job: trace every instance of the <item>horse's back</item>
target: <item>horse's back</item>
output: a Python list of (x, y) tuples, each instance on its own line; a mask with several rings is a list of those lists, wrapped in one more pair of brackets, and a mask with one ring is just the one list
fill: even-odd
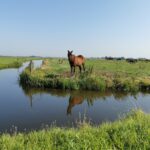
[(70, 103), (74, 105), (79, 104), (81, 104), (84, 99), (82, 96), (74, 96), (74, 98), (73, 96), (70, 102)]
[(85, 57), (83, 55), (79, 55), (76, 57), (84, 62), (85, 61)]
[(83, 58), (85, 57), (83, 55), (79, 55), (76, 57)]

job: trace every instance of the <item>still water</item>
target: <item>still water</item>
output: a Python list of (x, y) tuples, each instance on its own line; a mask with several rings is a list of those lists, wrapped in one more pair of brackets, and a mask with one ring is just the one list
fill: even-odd
[[(120, 93), (104, 92), (106, 93), (87, 91), (64, 91), (60, 90), (40, 89), (27, 89), (20, 86), (18, 81), (19, 79), (19, 75), (24, 68), (29, 64), (25, 63), (22, 68), (16, 69), (10, 69), (0, 70), (0, 132), (9, 132), (12, 126), (16, 126), (18, 131), (32, 130), (36, 130), (41, 129), (42, 126), (54, 124), (58, 126), (70, 126), (75, 125), (76, 121), (81, 120), (85, 117), (93, 124), (99, 124), (105, 121), (113, 121), (126, 113), (132, 109), (141, 108), (145, 113), (150, 113), (150, 94), (146, 93), (139, 93), (134, 95), (127, 93)], [(43, 61), (34, 61), (35, 67), (39, 67)]]

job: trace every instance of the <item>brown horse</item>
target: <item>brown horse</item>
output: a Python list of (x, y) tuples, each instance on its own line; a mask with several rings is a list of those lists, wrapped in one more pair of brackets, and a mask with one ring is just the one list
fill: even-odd
[(72, 54), (73, 52), (74, 51), (69, 51), (68, 49), (68, 58), (71, 69), (71, 74), (75, 73), (75, 67), (78, 66), (81, 74), (82, 68), (83, 67), (84, 72), (85, 70), (85, 60), (84, 56), (80, 55), (76, 56)]

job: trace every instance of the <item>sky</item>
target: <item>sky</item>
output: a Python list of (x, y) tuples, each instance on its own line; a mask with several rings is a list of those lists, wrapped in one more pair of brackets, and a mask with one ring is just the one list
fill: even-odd
[(121, 56), (128, 57), (143, 57), (150, 58), (150, 0), (0, 0), (0, 55), (24, 56), (33, 55), (43, 56), (60, 57), (67, 57), (67, 50), (73, 50), (76, 55), (82, 54), (86, 57), (102, 57), (106, 56), (121, 57)]

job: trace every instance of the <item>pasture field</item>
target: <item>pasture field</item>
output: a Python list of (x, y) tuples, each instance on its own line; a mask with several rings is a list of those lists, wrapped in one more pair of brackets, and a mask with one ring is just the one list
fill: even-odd
[(70, 76), (70, 68), (69, 63), (67, 59), (63, 59), (52, 58), (43, 60), (43, 63), (41, 68), (35, 70), (29, 71), (31, 69), (26, 69), (20, 76), (20, 82), (25, 85), (27, 85), (31, 87), (35, 87), (50, 88), (60, 89), (79, 90), (79, 89), (86, 90), (94, 90), (103, 91), (107, 90), (122, 91), (128, 92), (145, 91), (149, 91), (150, 89), (150, 62), (140, 61), (139, 61), (135, 63), (129, 63), (124, 60), (120, 61), (114, 60), (90, 59), (87, 59), (85, 64), (86, 70), (85, 72), (79, 73), (79, 69), (77, 68), (76, 67), (76, 72), (74, 76)]
[(84, 149), (93, 149), (97, 150), (104, 149), (144, 149), (142, 150), (150, 149), (150, 115), (144, 113), (140, 110), (136, 110), (131, 112), (126, 116), (119, 120), (112, 123), (104, 123), (99, 126), (93, 126), (88, 123), (84, 120), (79, 122), (77, 128), (59, 128), (54, 126), (46, 128), (40, 131), (34, 131), (27, 133), (18, 133), (15, 131), (11, 134), (4, 133), (0, 135), (0, 149), (10, 150), (11, 149), (34, 149), (38, 150), (45, 149), (53, 150), (58, 149), (64, 150), (69, 149), (75, 150)]
[(17, 68), (21, 66), (23, 62), (28, 61), (36, 58), (30, 57), (0, 57), (0, 69), (11, 68)]

